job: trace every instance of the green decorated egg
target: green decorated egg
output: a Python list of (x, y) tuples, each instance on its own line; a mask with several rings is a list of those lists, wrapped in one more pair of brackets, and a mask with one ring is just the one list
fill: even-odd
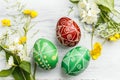
[(62, 65), (61, 66), (63, 70), (64, 70), (66, 74), (71, 75), (78, 75), (78, 74), (83, 72), (87, 67), (90, 61), (90, 55), (89, 50), (85, 48), (80, 46), (81, 47), (76, 47), (72, 49), (68, 52), (67, 53), (64, 57), (62, 61)]
[(37, 40), (34, 45), (33, 50), (33, 56), (36, 63), (42, 68), (46, 70), (52, 69), (55, 68), (58, 61), (58, 54), (57, 49), (54, 44), (50, 41), (46, 39), (41, 38)]

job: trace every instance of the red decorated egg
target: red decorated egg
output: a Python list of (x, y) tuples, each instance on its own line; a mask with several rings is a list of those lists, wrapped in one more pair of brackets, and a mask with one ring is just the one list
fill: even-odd
[(81, 32), (79, 27), (76, 23), (76, 22), (71, 19), (67, 17), (63, 17), (58, 21), (56, 29), (56, 34), (57, 38), (60, 42), (62, 44), (66, 46), (67, 46), (71, 47), (76, 45), (80, 40), (81, 36)]

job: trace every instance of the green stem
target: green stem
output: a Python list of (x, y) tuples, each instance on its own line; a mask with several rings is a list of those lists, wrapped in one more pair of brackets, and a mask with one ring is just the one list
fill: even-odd
[(107, 40), (105, 39), (102, 43), (103, 46), (105, 44)]
[(93, 43), (94, 31), (95, 30), (94, 26), (92, 26), (92, 30), (91, 39), (91, 49), (93, 49)]
[[(25, 80), (26, 80), (26, 77), (22, 70), (22, 69), (19, 68), (22, 75), (24, 79)], [(17, 57), (16, 55), (14, 56), (19, 66), (20, 62)]]
[(68, 17), (73, 10), (73, 7), (70, 7), (70, 9), (67, 15)]
[(33, 75), (34, 79), (35, 80), (35, 76), (37, 68), (37, 64), (35, 62), (34, 65), (34, 71)]
[(13, 56), (17, 62), (17, 66), (18, 64), (19, 66), (20, 62), (17, 57), (17, 55), (13, 55)]
[(27, 55), (27, 43), (25, 43), (24, 46), (26, 57)]
[(30, 74), (30, 80), (35, 80), (32, 74)]
[(104, 13), (103, 15), (106, 17), (108, 23), (108, 20), (115, 29), (117, 27), (114, 22), (108, 15)]
[(104, 22), (108, 23), (108, 21), (103, 14), (103, 12), (101, 12), (100, 15), (104, 21)]
[(114, 15), (119, 19), (120, 19), (120, 15), (119, 17), (120, 13), (120, 12), (114, 9), (112, 12), (113, 16)]
[(21, 72), (23, 76), (24, 80), (26, 80), (26, 78), (22, 70), (20, 69)]
[[(27, 34), (29, 30), (29, 27), (31, 22), (31, 18), (28, 18), (27, 23), (26, 21), (24, 32), (25, 32), (24, 37), (25, 35), (27, 39), (27, 35)], [(27, 57), (27, 41), (26, 39), (26, 44), (25, 42), (24, 47), (26, 55)]]

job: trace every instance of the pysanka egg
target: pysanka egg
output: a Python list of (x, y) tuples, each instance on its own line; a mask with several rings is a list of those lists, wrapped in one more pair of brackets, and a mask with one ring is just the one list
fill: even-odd
[(33, 56), (36, 63), (42, 68), (48, 70), (56, 67), (56, 65), (58, 61), (58, 54), (57, 49), (53, 43), (46, 39), (40, 38), (42, 39), (38, 39), (35, 43), (33, 49)]
[(83, 47), (76, 47), (72, 49), (68, 52), (67, 53), (64, 57), (62, 61), (62, 62), (61, 66), (65, 73), (69, 75), (79, 75), (77, 74), (81, 73), (87, 68), (90, 61), (90, 55), (89, 50)]
[(76, 23), (76, 22), (71, 19), (67, 17), (63, 17), (58, 21), (56, 29), (56, 34), (57, 38), (60, 42), (62, 44), (66, 46), (67, 46), (71, 47), (76, 45), (80, 40), (81, 36), (81, 32), (79, 27)]

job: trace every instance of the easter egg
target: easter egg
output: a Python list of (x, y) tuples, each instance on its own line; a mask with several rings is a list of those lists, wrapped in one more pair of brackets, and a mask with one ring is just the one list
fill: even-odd
[(62, 61), (62, 62), (61, 66), (65, 73), (69, 75), (77, 75), (81, 73), (88, 67), (90, 60), (90, 55), (89, 50), (85, 48), (80, 46), (81, 47), (76, 47), (67, 52), (67, 53), (64, 57)]
[(33, 50), (33, 56), (36, 63), (42, 68), (46, 70), (52, 69), (55, 68), (58, 61), (58, 53), (57, 49), (54, 44), (50, 41), (46, 39), (41, 38), (37, 40), (34, 45)]
[(71, 47), (76, 45), (80, 40), (81, 36), (81, 32), (79, 27), (76, 23), (76, 22), (71, 19), (67, 17), (62, 17), (58, 22), (56, 28), (56, 34), (57, 38), (62, 45), (63, 43), (63, 45)]

